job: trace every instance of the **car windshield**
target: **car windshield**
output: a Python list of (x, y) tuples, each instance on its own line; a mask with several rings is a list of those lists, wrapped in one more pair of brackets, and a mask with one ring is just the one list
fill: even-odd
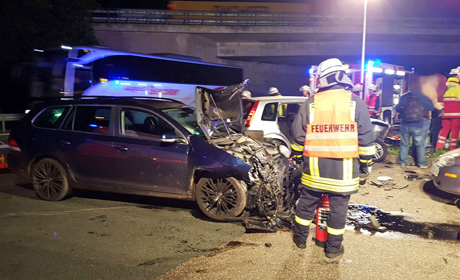
[[(179, 123), (191, 133), (201, 137), (205, 137), (205, 135), (199, 126), (197, 122), (196, 114), (194, 109), (190, 108), (175, 108), (173, 109), (163, 109), (162, 111), (166, 114), (171, 117)], [(228, 136), (228, 132), (226, 131), (225, 127), (221, 127), (214, 131), (212, 136), (213, 138), (218, 137)], [(231, 129), (229, 133), (234, 133)]]

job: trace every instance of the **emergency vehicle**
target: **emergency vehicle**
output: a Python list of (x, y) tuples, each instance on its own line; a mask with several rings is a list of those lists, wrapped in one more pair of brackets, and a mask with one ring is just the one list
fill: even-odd
[[(369, 85), (374, 84), (378, 88), (376, 92), (380, 97), (380, 118), (386, 122), (392, 124), (395, 122), (396, 113), (394, 107), (399, 101), (400, 96), (409, 90), (409, 78), (413, 71), (406, 71), (403, 66), (389, 64), (383, 63), (379, 60), (369, 60), (365, 66), (364, 84), (361, 84), (360, 80), (361, 72), (361, 65), (352, 65), (344, 64), (347, 73), (354, 85), (353, 92), (364, 100), (369, 94)], [(309, 71), (310, 75), (310, 86), (312, 95), (316, 91), (318, 80), (318, 66), (312, 66)]]

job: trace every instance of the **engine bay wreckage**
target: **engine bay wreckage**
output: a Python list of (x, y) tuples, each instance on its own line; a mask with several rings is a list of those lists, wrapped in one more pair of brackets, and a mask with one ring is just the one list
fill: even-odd
[(296, 185), (293, 181), (294, 167), (289, 163), (290, 148), (271, 141), (271, 139), (263, 139), (263, 132), (259, 135), (246, 135), (242, 133), (243, 113), (241, 93), (248, 81), (241, 84), (230, 86), (218, 91), (202, 87), (196, 87), (196, 108), (197, 122), (210, 144), (225, 151), (237, 159), (241, 166), (241, 161), (247, 165), (246, 176), (234, 176), (234, 174), (227, 175), (236, 177), (244, 188), (244, 210), (230, 217), (220, 214), (226, 212), (228, 207), (237, 207), (239, 202), (233, 202), (229, 204), (221, 203), (216, 198), (210, 197), (203, 204), (198, 197), (197, 202), (202, 211), (208, 216), (218, 220), (237, 221), (245, 222), (250, 226), (254, 223), (255, 227), (261, 222), (270, 222), (279, 220), (279, 216), (289, 217), (295, 201)]
[[(234, 177), (243, 185), (245, 201), (224, 201), (220, 201), (221, 194), (207, 196), (202, 199), (196, 199), (200, 208), (207, 216), (217, 220), (223, 220), (243, 223), (246, 228), (247, 232), (275, 232), (281, 229), (291, 229), (294, 224), (294, 205), (299, 196), (298, 187), (301, 181), (302, 163), (294, 160), (289, 160), (291, 152), (289, 148), (269, 138), (263, 138), (263, 133), (252, 132), (248, 135), (242, 133), (243, 113), (241, 94), (247, 82), (227, 87), (221, 90), (214, 90), (202, 87), (196, 87), (196, 114), (198, 125), (205, 135), (209, 143), (231, 155), (241, 163), (248, 165), (237, 170), (244, 170), (245, 176), (234, 174), (227, 174)], [(377, 222), (374, 215), (365, 215), (360, 211), (356, 212), (350, 207), (348, 222), (354, 222), (355, 226), (369, 228), (370, 224), (376, 229)], [(233, 211), (231, 215), (223, 215), (234, 209), (243, 204), (240, 210)], [(365, 184), (366, 180), (362, 179), (359, 184)]]

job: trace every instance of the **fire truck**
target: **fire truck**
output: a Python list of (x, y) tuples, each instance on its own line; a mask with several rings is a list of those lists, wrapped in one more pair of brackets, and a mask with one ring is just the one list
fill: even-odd
[[(406, 71), (403, 66), (389, 64), (383, 63), (379, 60), (369, 60), (365, 66), (364, 82), (362, 85), (360, 81), (361, 71), (361, 65), (352, 65), (344, 64), (347, 73), (354, 85), (353, 92), (364, 100), (369, 94), (369, 85), (374, 84), (378, 88), (376, 92), (380, 97), (380, 119), (390, 124), (394, 124), (396, 117), (396, 113), (394, 107), (399, 101), (400, 96), (407, 91), (408, 91), (409, 79), (413, 71)], [(309, 71), (310, 75), (310, 85), (312, 93), (316, 92), (318, 78), (318, 66), (312, 66)]]

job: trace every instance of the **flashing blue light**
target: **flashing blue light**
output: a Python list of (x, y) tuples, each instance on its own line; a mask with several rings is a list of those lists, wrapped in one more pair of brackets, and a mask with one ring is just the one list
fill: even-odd
[(116, 80), (115, 83), (116, 85), (120, 84), (120, 81)]
[(98, 125), (94, 124), (89, 124), (90, 127), (98, 127)]
[(365, 68), (366, 70), (371, 69), (374, 67), (374, 61), (369, 60), (367, 64), (366, 63)]
[(92, 84), (92, 80), (89, 80), (89, 83)]
[(380, 66), (382, 62), (381, 61), (380, 59), (375, 59), (374, 64), (374, 66)]
[(311, 67), (308, 71), (309, 74), (312, 74), (313, 73), (313, 69)]
[(412, 72), (416, 71), (415, 70), (415, 68), (412, 68)]
[(56, 237), (57, 236), (57, 232), (54, 232), (54, 236)]

